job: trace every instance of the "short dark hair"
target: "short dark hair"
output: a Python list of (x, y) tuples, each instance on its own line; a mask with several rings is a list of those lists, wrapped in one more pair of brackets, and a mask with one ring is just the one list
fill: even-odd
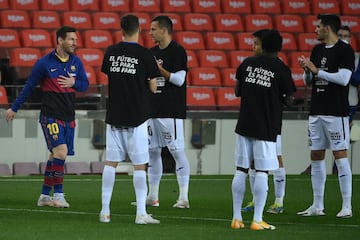
[(139, 20), (137, 16), (133, 14), (128, 14), (121, 17), (121, 28), (123, 32), (129, 35), (133, 35), (137, 32), (139, 31)]
[(154, 17), (152, 20), (152, 22), (157, 21), (159, 24), (160, 28), (167, 28), (169, 34), (172, 34), (173, 30), (173, 24), (171, 18), (166, 15), (161, 15)]
[(63, 39), (65, 39), (67, 35), (68, 32), (76, 32), (76, 29), (73, 27), (68, 26), (64, 26), (60, 28), (56, 31), (56, 42), (59, 37)]
[(349, 32), (351, 36), (351, 31), (349, 27), (350, 26), (345, 25), (341, 25), (339, 28), (339, 30), (344, 30)]
[(262, 41), (263, 37), (265, 33), (269, 31), (269, 29), (261, 29), (256, 31), (252, 34), (252, 35), (257, 38), (259, 38), (262, 43)]
[(266, 31), (263, 35), (262, 42), (262, 49), (269, 53), (279, 52), (282, 48), (282, 45), (283, 39), (278, 30), (277, 30), (274, 29)]
[(323, 26), (329, 26), (334, 33), (336, 34), (338, 31), (341, 25), (341, 21), (339, 16), (335, 14), (319, 14), (317, 17), (318, 20), (320, 20)]

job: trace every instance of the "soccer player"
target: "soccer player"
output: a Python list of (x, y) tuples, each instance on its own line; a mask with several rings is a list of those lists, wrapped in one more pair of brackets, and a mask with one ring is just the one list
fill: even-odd
[[(56, 34), (57, 46), (55, 50), (38, 60), (34, 66), (23, 89), (11, 107), (6, 111), (5, 117), (8, 122), (13, 119), (20, 108), (38, 84), (42, 92), (42, 101), (39, 121), (43, 131), (46, 143), (50, 153), (45, 170), (42, 191), (37, 203), (38, 206), (51, 206), (63, 208), (67, 208), (70, 206), (64, 197), (63, 189), (65, 160), (68, 155), (74, 155), (74, 139), (75, 117), (75, 91), (86, 91), (89, 84), (82, 62), (74, 53), (77, 43), (77, 36), (75, 28), (67, 26), (63, 26), (57, 30)], [(53, 189), (53, 198), (49, 195)]]
[[(275, 199), (274, 204), (271, 205), (267, 211), (269, 213), (278, 214), (283, 212), (283, 201), (285, 193), (286, 175), (285, 169), (283, 164), (281, 146), (281, 136), (279, 133), (276, 140), (277, 157), (279, 164), (279, 168), (273, 171), (274, 177), (274, 181)], [(262, 55), (262, 38), (265, 33), (270, 30), (266, 29), (262, 29), (253, 33), (254, 40), (253, 43), (253, 51), (255, 55)], [(251, 167), (249, 170), (249, 179), (251, 192), (253, 193), (253, 188), (255, 176), (256, 171), (255, 171), (253, 162), (252, 160)], [(242, 208), (242, 211), (246, 212), (247, 211), (254, 211), (254, 193), (252, 201), (248, 202), (245, 207)], [(295, 90), (295, 85), (294, 88)]]
[(102, 207), (99, 217), (100, 222), (106, 223), (110, 222), (110, 203), (115, 181), (116, 168), (119, 162), (124, 161), (128, 155), (134, 167), (133, 180), (137, 204), (135, 224), (159, 224), (160, 221), (147, 214), (146, 207), (146, 196), (147, 192), (146, 173), (147, 164), (149, 160), (148, 143), (148, 133), (147, 129), (150, 110), (149, 99), (149, 94), (156, 91), (156, 77), (161, 76), (155, 60), (150, 51), (138, 44), (138, 40), (140, 32), (139, 21), (137, 16), (130, 14), (121, 17), (121, 28), (124, 38), (121, 42), (108, 47), (105, 52), (102, 67), (102, 71), (108, 76), (109, 84), (109, 100), (106, 115), (106, 160), (102, 176)]
[(321, 216), (325, 215), (324, 208), (324, 192), (326, 179), (325, 152), (326, 149), (331, 149), (333, 154), (338, 171), (338, 176), (342, 200), (342, 207), (336, 216), (340, 218), (345, 218), (352, 217), (352, 207), (351, 203), (352, 193), (352, 175), (349, 162), (347, 156), (347, 150), (349, 147), (349, 114), (348, 87), (351, 75), (354, 68), (354, 52), (350, 45), (339, 39), (337, 35), (341, 22), (339, 16), (332, 14), (326, 14), (322, 15), (318, 15), (318, 20), (315, 31), (317, 34), (317, 39), (323, 42), (314, 47), (309, 60), (304, 57), (299, 59), (299, 63), (305, 69), (305, 81), (312, 86), (312, 93), (309, 118), (309, 144), (311, 152), (310, 156), (311, 160), (311, 178), (313, 194), (313, 202), (311, 206), (305, 210), (297, 213), (301, 216)]
[(255, 202), (254, 213), (250, 229), (255, 230), (272, 230), (276, 227), (267, 223), (263, 219), (263, 212), (266, 201), (268, 188), (268, 171), (275, 170), (279, 168), (276, 150), (276, 139), (281, 129), (282, 113), (282, 103), (291, 103), (294, 86), (290, 70), (277, 56), (277, 52), (281, 50), (282, 44), (282, 38), (277, 30), (269, 30), (263, 35), (262, 42), (263, 53), (258, 56), (249, 57), (244, 60), (236, 70), (236, 77), (237, 81), (235, 89), (235, 95), (241, 98), (241, 105), (236, 128), (235, 160), (236, 170), (232, 183), (233, 213), (231, 228), (236, 229), (240, 229), (245, 227), (242, 216), (241, 208), (246, 188), (246, 178), (252, 161), (254, 161), (254, 166), (256, 171), (253, 189)]
[(187, 57), (185, 49), (172, 39), (173, 26), (170, 17), (163, 15), (153, 18), (151, 24), (150, 34), (153, 39), (158, 45), (150, 49), (155, 57), (164, 82), (159, 82), (158, 85), (165, 85), (158, 88), (158, 93), (152, 96), (152, 109), (150, 123), (150, 159), (148, 169), (149, 192), (147, 198), (147, 204), (153, 206), (159, 206), (159, 186), (163, 171), (161, 156), (161, 147), (167, 147), (176, 163), (176, 172), (179, 189), (179, 196), (173, 207), (178, 208), (190, 208), (188, 194), (190, 174), (190, 165), (184, 150), (184, 136), (183, 121), (186, 117), (186, 85), (185, 80), (187, 69)]

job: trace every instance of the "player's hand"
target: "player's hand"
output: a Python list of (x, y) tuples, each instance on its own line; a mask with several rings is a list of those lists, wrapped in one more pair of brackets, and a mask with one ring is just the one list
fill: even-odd
[(68, 76), (67, 77), (62, 75), (59, 76), (58, 79), (57, 79), (60, 86), (65, 88), (68, 87), (73, 87), (75, 83), (75, 78), (68, 73)]
[(302, 55), (298, 60), (301, 66), (306, 72), (310, 72), (310, 71), (314, 74), (316, 75), (317, 74), (319, 70), (318, 69), (309, 59)]
[(14, 112), (10, 107), (5, 113), (5, 120), (8, 122), (14, 119), (16, 114), (16, 112)]

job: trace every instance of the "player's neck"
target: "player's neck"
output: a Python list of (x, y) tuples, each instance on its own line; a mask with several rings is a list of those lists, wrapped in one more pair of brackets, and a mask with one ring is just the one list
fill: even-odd
[(165, 37), (160, 43), (159, 41), (159, 46), (161, 49), (165, 49), (171, 42), (172, 41), (171, 37)]
[(327, 39), (324, 40), (326, 46), (332, 46), (336, 44), (338, 42), (339, 38), (338, 39), (337, 35), (334, 34), (330, 34)]
[(66, 62), (69, 58), (70, 55), (66, 52), (60, 47), (57, 47), (55, 53), (56, 55), (61, 61)]

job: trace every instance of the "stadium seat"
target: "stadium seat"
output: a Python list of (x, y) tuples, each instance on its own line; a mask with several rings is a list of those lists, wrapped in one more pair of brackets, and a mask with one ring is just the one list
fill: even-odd
[(12, 48), (21, 47), (19, 35), (17, 30), (13, 29), (6, 29), (2, 28), (4, 29), (0, 29), (0, 59), (9, 59), (10, 55), (10, 49)]
[(309, 51), (293, 51), (288, 53), (288, 58), (289, 64), (287, 65), (291, 68), (296, 68), (300, 67), (300, 65), (298, 61), (299, 57), (303, 55), (304, 56), (307, 58), (311, 58), (310, 57), (311, 52)]
[(292, 15), (278, 15), (274, 16), (274, 23), (275, 27), (279, 32), (283, 32), (294, 33), (304, 32), (304, 29), (302, 17), (300, 15), (296, 15), (294, 14)]
[(175, 40), (180, 44), (186, 49), (191, 50), (198, 50), (205, 49), (205, 45), (203, 37), (201, 33), (200, 32), (190, 31), (184, 31), (180, 32), (177, 32), (175, 35)]
[(235, 79), (236, 69), (238, 68), (233, 67), (231, 68), (222, 68), (220, 71), (221, 78), (221, 82), (222, 86), (227, 87), (234, 87), (236, 84), (236, 77)]
[[(114, 31), (113, 34), (114, 43), (118, 43), (123, 40), (123, 38), (122, 31), (120, 30), (116, 31)], [(139, 38), (139, 43), (140, 45), (144, 45), (143, 37), (140, 33)]]
[(0, 9), (9, 9), (9, 5), (8, 0), (0, 0)]
[(96, 71), (95, 74), (96, 74), (97, 84), (106, 85), (108, 85), (108, 78), (106, 74), (100, 71)]
[(287, 64), (288, 66), (289, 62), (287, 55), (283, 52), (278, 52), (278, 57), (281, 58), (279, 59), (283, 61), (286, 66)]
[(272, 20), (270, 16), (271, 15), (263, 14), (247, 14), (249, 15), (245, 15), (245, 28), (247, 32), (252, 32), (256, 31), (260, 29), (265, 29), (263, 28), (272, 29), (273, 27)]
[(360, 7), (360, 3), (359, 0), (341, 0), (340, 2), (340, 6), (342, 15), (354, 15), (359, 16)]
[(53, 0), (41, 0), (40, 4), (40, 8), (43, 10), (60, 11), (69, 11), (70, 9), (70, 0), (55, 1)]
[(0, 20), (1, 28), (30, 28), (31, 26), (30, 18), (27, 11), (23, 10), (2, 10), (4, 11), (0, 11)]
[(355, 40), (359, 37), (356, 36), (356, 34), (352, 34), (350, 42), (351, 42), (351, 45), (355, 52), (358, 52), (359, 48), (358, 42)]
[(89, 174), (91, 173), (89, 164), (90, 163), (81, 161), (75, 162), (71, 162), (67, 161), (66, 163), (65, 161), (65, 174), (73, 174), (78, 175), (85, 174)]
[(100, 3), (100, 10), (103, 12), (130, 12), (130, 0), (116, 0), (118, 1), (110, 0), (101, 0)]
[(239, 110), (241, 101), (240, 97), (236, 97), (235, 95), (234, 88), (230, 87), (221, 87), (215, 89), (215, 96), (217, 108), (219, 110)]
[(244, 28), (240, 15), (236, 14), (215, 14), (213, 18), (214, 23), (214, 27), (215, 31), (224, 32), (235, 32), (244, 31)]
[(302, 33), (298, 34), (298, 50), (301, 51), (311, 51), (315, 45), (319, 44), (320, 42), (321, 41), (317, 40), (317, 34), (315, 33)]
[(35, 162), (14, 162), (12, 166), (13, 168), (13, 175), (18, 176), (23, 176), (36, 175), (40, 174), (39, 168), (37, 163)]
[[(99, 5), (98, 1), (100, 0), (86, 0), (87, 1), (81, 0), (72, 0), (70, 5), (72, 11), (99, 11)], [(104, 0), (101, 0), (102, 1)]]
[(294, 67), (296, 68), (291, 68), (291, 75), (297, 90), (296, 91), (293, 96), (296, 103), (297, 102), (303, 102), (307, 97), (308, 90), (305, 84), (303, 77), (304, 70), (303, 69), (299, 67)]
[(325, 14), (329, 13), (336, 14), (340, 14), (340, 9), (339, 5), (338, 0), (318, 0), (316, 1), (309, 1), (311, 5), (312, 14)]
[(197, 53), (200, 67), (218, 67), (222, 68), (224, 67), (228, 67), (228, 64), (227, 57), (224, 51), (218, 50), (199, 50)]
[(318, 15), (308, 15), (304, 17), (304, 20), (305, 32), (312, 33), (316, 32), (315, 31), (316, 26), (318, 21), (317, 16)]
[(282, 5), (282, 12), (285, 14), (292, 14), (307, 15), (311, 13), (310, 9), (310, 5), (308, 0), (283, 0), (281, 1)]
[(27, 10), (25, 11), (39, 10), (39, 1), (37, 0), (25, 0), (27, 1), (21, 0), (11, 0), (9, 1), (10, 5), (10, 8), (16, 10)]
[[(351, 33), (360, 33), (360, 17), (356, 16), (341, 16), (341, 21), (342, 25), (345, 25), (349, 27), (351, 31)], [(359, 9), (359, 15), (360, 13), (360, 8)], [(360, 3), (359, 2), (359, 7), (360, 7)]]
[(199, 67), (198, 58), (197, 60), (197, 55), (194, 50), (186, 50), (187, 58), (187, 66), (188, 68)]
[(228, 53), (229, 63), (230, 63), (229, 66), (233, 68), (237, 68), (243, 61), (246, 58), (254, 55), (253, 51), (246, 51), (238, 50), (236, 51), (231, 51)]
[(152, 1), (136, 0), (132, 0), (131, 3), (131, 10), (134, 12), (147, 12), (158, 13), (161, 11), (160, 8), (160, 1)]
[(44, 48), (48, 48), (53, 47), (51, 36), (51, 35), (47, 30), (43, 29), (23, 29), (19, 31), (19, 32), (23, 48), (24, 47), (31, 47)]
[(219, 70), (217, 68), (205, 67), (199, 67), (197, 68), (191, 68), (189, 71), (191, 81), (191, 85), (196, 86), (213, 86), (217, 87), (221, 86), (221, 82)]
[(90, 14), (84, 11), (68, 11), (62, 13), (62, 19), (63, 25), (67, 25), (75, 27), (77, 30), (90, 29), (92, 28), (92, 22)]
[(90, 162), (90, 169), (92, 174), (102, 174), (105, 163), (103, 162), (97, 161), (94, 161)]
[(221, 11), (220, 0), (208, 0), (206, 1), (190, 1), (192, 6), (192, 12), (195, 13), (212, 13), (210, 14), (216, 13), (220, 13)]
[(243, 50), (252, 51), (253, 47), (253, 37), (252, 32), (243, 32), (241, 33), (237, 33), (235, 36), (237, 42), (237, 46), (238, 50)]
[(87, 65), (95, 67), (100, 67), (102, 64), (104, 52), (103, 51), (99, 49), (89, 48), (79, 48), (81, 49), (77, 49), (75, 53), (79, 56), (85, 66)]
[(90, 85), (94, 85), (98, 84), (97, 81), (95, 71), (93, 67), (88, 65), (84, 66), (85, 71), (88, 78), (89, 82)]
[(161, 11), (165, 13), (165, 12), (174, 13), (186, 13), (191, 12), (191, 6), (190, 1), (192, 0), (172, 1), (174, 0), (162, 0), (160, 4), (161, 4)]
[(233, 34), (228, 32), (206, 32), (204, 34), (206, 46), (207, 49), (216, 50), (235, 50), (236, 48), (236, 43)]
[(147, 32), (143, 32), (141, 37), (143, 40), (143, 46), (147, 48), (150, 48), (155, 46), (156, 44), (149, 33), (150, 32), (145, 31)]
[(187, 92), (186, 96), (187, 100), (187, 106), (188, 110), (214, 110), (216, 109), (216, 105), (214, 93), (213, 89), (209, 87), (193, 87), (189, 86), (191, 87), (187, 87)]
[(43, 10), (45, 11), (34, 11), (31, 13), (32, 23), (32, 28), (39, 29), (57, 29), (61, 26), (60, 15), (55, 11), (47, 11)]
[(213, 31), (214, 28), (213, 27), (212, 20), (209, 14), (195, 13), (185, 13), (183, 17), (183, 26), (185, 31)]
[(252, 0), (253, 13), (256, 14), (280, 14), (281, 12), (281, 10), (280, 1), (276, 0)]
[(87, 48), (97, 48), (104, 49), (113, 44), (113, 38), (110, 31), (104, 30), (86, 30), (84, 31), (83, 32), (83, 37), (84, 47)]
[[(184, 30), (182, 22), (182, 16), (178, 15), (180, 14), (174, 13), (167, 13), (166, 15), (172, 20), (173, 26), (173, 31), (182, 31)], [(156, 14), (159, 15), (161, 14)]]
[(142, 31), (148, 31), (150, 30), (151, 22), (152, 18), (150, 17), (149, 13), (143, 12), (135, 12), (137, 13), (133, 13), (139, 18), (139, 23)]
[(8, 98), (7, 93), (5, 87), (0, 85), (0, 106), (2, 105), (6, 105), (10, 102), (8, 102)]
[(281, 33), (282, 38), (283, 36), (282, 51), (297, 51), (297, 46), (295, 38), (293, 34), (291, 33)]
[(94, 29), (101, 30), (119, 30), (120, 28), (120, 18), (118, 14), (114, 12), (96, 12), (92, 14), (93, 26)]
[(248, 14), (252, 13), (250, 0), (221, 0), (221, 4), (222, 10), (223, 13), (242, 14)]
[(0, 176), (10, 176), (12, 175), (9, 165), (6, 163), (0, 163)]

